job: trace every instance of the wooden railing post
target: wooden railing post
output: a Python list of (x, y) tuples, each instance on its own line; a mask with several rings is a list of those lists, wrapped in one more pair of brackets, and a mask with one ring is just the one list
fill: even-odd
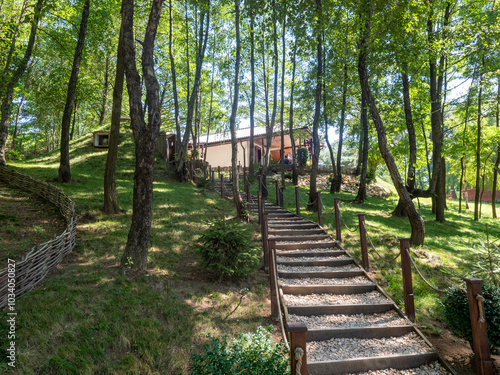
[(211, 176), (212, 188), (214, 192), (215, 190), (215, 171), (212, 170), (211, 172)]
[(339, 204), (340, 200), (339, 198), (335, 198), (334, 200), (335, 214), (336, 237), (336, 240), (340, 242), (341, 242), (341, 220)]
[[(290, 334), (290, 345), (291, 367), (291, 375), (307, 375), (307, 368), (306, 337), (307, 327), (305, 324), (296, 322), (290, 322), (288, 325), (288, 331)], [(299, 357), (302, 365), (300, 367), (297, 372), (297, 366)]]
[(276, 289), (276, 265), (275, 267), (276, 258), (274, 255), (276, 244), (276, 240), (268, 240), (268, 253), (269, 275), (270, 288), (271, 310), (271, 317), (275, 320), (279, 320), (278, 299), (278, 292)]
[(278, 191), (279, 195), (279, 201), (280, 203), (279, 202), (280, 207), (284, 208), (284, 195), (283, 193), (284, 187), (279, 187)]
[(300, 202), (299, 187), (297, 186), (295, 186), (295, 191), (296, 209), (296, 215), (299, 216), (300, 214)]
[(250, 193), (250, 185), (245, 177), (245, 187), (247, 199), (246, 200), (248, 205), (250, 205), (251, 200)]
[(221, 194), (221, 198), (224, 198), (224, 183), (223, 176), (224, 175), (220, 174), (220, 178)]
[(368, 251), (366, 234), (365, 219), (365, 214), (358, 214), (359, 227), (360, 235), (361, 250), (362, 258), (362, 264), (365, 271), (369, 271), (369, 264)]
[(317, 198), (318, 216), (318, 224), (321, 228), (323, 225), (322, 209), (321, 192), (318, 191), (317, 194)]
[(280, 199), (279, 192), (279, 183), (276, 179), (275, 183), (276, 197), (276, 205), (279, 206), (280, 206), (280, 201), (279, 197)]
[(263, 207), (262, 195), (261, 191), (259, 191), (257, 196), (258, 212), (258, 222), (260, 225), (262, 221)]
[(264, 212), (262, 213), (261, 228), (261, 233), (263, 250), (264, 268), (266, 272), (268, 271), (269, 267), (269, 262), (268, 255), (269, 251), (268, 242), (268, 214)]
[(262, 194), (262, 177), (263, 176), (259, 175), (258, 180), (258, 184), (259, 184), (258, 188), (258, 192)]
[(400, 243), (401, 263), (402, 267), (403, 287), (403, 291), (405, 308), (405, 312), (408, 318), (413, 322), (415, 321), (415, 315), (414, 298), (412, 280), (412, 276), (410, 254), (409, 252), (410, 246), (408, 237), (399, 239)]
[(465, 281), (466, 282), (470, 316), (474, 356), (476, 368), (476, 374), (481, 375), (493, 375), (493, 364), (491, 359), (488, 338), (487, 327), (485, 319), (484, 299), (482, 293), (482, 284), (483, 280), (480, 279), (466, 278)]
[(222, 167), (218, 166), (218, 173), (219, 179), (221, 176), (221, 168)]

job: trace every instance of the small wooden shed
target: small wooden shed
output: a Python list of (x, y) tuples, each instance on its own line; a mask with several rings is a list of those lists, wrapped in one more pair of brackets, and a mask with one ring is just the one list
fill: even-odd
[(96, 148), (108, 148), (109, 144), (109, 131), (96, 131), (94, 132), (93, 133), (93, 146)]

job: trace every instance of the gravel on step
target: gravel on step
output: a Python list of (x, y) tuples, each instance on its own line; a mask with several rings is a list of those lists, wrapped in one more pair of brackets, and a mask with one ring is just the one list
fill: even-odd
[(344, 328), (355, 328), (375, 326), (393, 326), (406, 325), (410, 324), (409, 320), (403, 318), (394, 311), (387, 311), (389, 312), (374, 314), (357, 314), (353, 315), (337, 314), (313, 316), (306, 316), (291, 314), (289, 316), (289, 321), (303, 323), (310, 329)]
[(278, 262), (295, 261), (293, 262), (302, 261), (328, 261), (346, 259), (352, 259), (351, 257), (346, 255), (330, 256), (320, 256), (308, 257), (304, 256), (300, 257), (295, 257), (279, 256), (278, 254), (277, 259)]
[(321, 305), (339, 305), (362, 304), (378, 304), (389, 303), (393, 302), (377, 291), (372, 291), (367, 293), (352, 294), (348, 295), (332, 294), (316, 294), (300, 295), (284, 294), (285, 302), (287, 306), (298, 306)]
[(416, 333), (412, 332), (403, 336), (375, 339), (334, 338), (326, 341), (315, 341), (307, 343), (307, 359), (312, 362), (317, 361), (339, 360), (366, 357), (371, 357), (392, 355), (417, 354), (424, 353), (430, 351), (430, 348)]
[(327, 253), (333, 251), (338, 251), (341, 249), (330, 247), (332, 248), (319, 248), (315, 249), (311, 248), (305, 249), (295, 249), (297, 250), (289, 249), (284, 250), (286, 249), (281, 250), (279, 249), (276, 251), (278, 256), (280, 252), (293, 253), (304, 253), (308, 252), (323, 253)]
[[(391, 368), (382, 370), (377, 370), (366, 372), (356, 374), (359, 375), (444, 375), (451, 374), (438, 362), (433, 362), (427, 365), (423, 365), (417, 368), (408, 369), (400, 370)], [(353, 374), (346, 374), (349, 375), (355, 375)]]
[(354, 264), (349, 264), (341, 266), (289, 266), (278, 264), (278, 272), (292, 272), (296, 273), (305, 272), (327, 272), (344, 271), (348, 271), (359, 270), (360, 268)]
[(356, 276), (358, 277), (336, 278), (299, 278), (295, 279), (289, 278), (284, 278), (280, 279), (281, 285), (342, 285), (346, 285), (363, 284), (361, 285), (373, 284), (369, 279), (363, 276)]

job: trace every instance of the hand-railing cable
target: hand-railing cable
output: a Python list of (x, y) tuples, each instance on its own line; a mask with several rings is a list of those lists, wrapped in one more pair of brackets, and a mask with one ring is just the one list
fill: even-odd
[(365, 229), (367, 237), (370, 244), (376, 254), (383, 260), (387, 262), (392, 262), (396, 260), (401, 254), (399, 253), (393, 258), (392, 259), (388, 259), (382, 256), (377, 250), (373, 244), (373, 243), (367, 231)]
[(281, 298), (281, 294), (279, 292), (278, 283), (277, 278), (278, 280), (278, 272), (276, 258), (276, 251), (275, 247), (270, 249), (272, 253), (271, 259), (273, 263), (271, 266), (273, 267), (275, 274), (274, 280), (275, 282), (275, 288), (277, 295), (279, 299), (278, 304), (278, 313), (280, 324), (283, 339), (288, 350), (289, 353), (290, 351), (290, 347), (287, 336), (284, 326), (281, 309), (281, 303), (285, 304), (284, 303)]
[(408, 254), (411, 262), (414, 268), (422, 280), (432, 289), (440, 293), (447, 293), (447, 292), (436, 287), (435, 287), (428, 282), (422, 274), (411, 256), (411, 254), (408, 248), (405, 248), (405, 250)]
[(341, 211), (340, 213), (341, 221), (344, 225), (346, 229), (350, 232), (356, 232), (359, 228), (359, 224), (355, 227), (352, 229), (349, 228), (346, 223), (343, 217)]

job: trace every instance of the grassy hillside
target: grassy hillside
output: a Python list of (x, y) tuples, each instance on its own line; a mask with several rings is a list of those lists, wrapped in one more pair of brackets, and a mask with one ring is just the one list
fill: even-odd
[[(260, 273), (240, 285), (216, 283), (195, 264), (196, 256), (189, 247), (210, 221), (233, 214), (232, 206), (211, 193), (202, 191), (190, 184), (180, 184), (169, 179), (162, 161), (157, 162), (150, 255), (151, 269), (146, 272), (124, 276), (119, 273), (118, 264), (126, 242), (131, 217), (134, 161), (134, 151), (130, 133), (124, 129), (120, 146), (117, 179), (118, 198), (124, 213), (116, 216), (102, 216), (100, 209), (103, 204), (102, 190), (106, 151), (93, 149), (88, 136), (72, 142), (71, 153), (73, 183), (60, 186), (75, 201), (79, 219), (76, 249), (44, 283), (31, 292), (18, 299), (16, 306), (19, 316), (17, 330), (18, 362), (15, 374), (174, 374), (187, 373), (191, 353), (199, 352), (208, 332), (218, 337), (223, 332), (253, 331), (259, 325), (267, 324), (263, 317), (268, 311), (265, 280)], [(59, 155), (56, 151), (42, 157), (10, 165), (35, 177), (56, 183)], [(6, 372), (8, 367), (5, 361), (7, 338), (6, 314), (2, 311), (0, 321), (0, 373)], [(242, 288), (251, 290), (243, 299), (242, 305), (233, 314), (226, 316), (237, 306)]]

